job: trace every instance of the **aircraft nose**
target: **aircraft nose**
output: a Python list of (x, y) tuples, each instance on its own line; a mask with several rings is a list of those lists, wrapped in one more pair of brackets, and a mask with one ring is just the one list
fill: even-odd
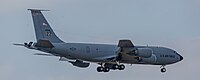
[(180, 54), (179, 57), (179, 61), (183, 60), (183, 58)]
[(179, 61), (182, 61), (183, 59), (183, 57), (179, 54), (176, 52), (176, 53), (179, 57)]

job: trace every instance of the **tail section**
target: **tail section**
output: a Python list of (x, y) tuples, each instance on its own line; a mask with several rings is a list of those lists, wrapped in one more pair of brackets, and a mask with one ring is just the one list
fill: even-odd
[(53, 31), (49, 24), (43, 15), (41, 11), (49, 11), (47, 10), (43, 10), (31, 9), (27, 9), (31, 11), (32, 16), (35, 30), (36, 37), (37, 41), (44, 40), (48, 40), (52, 43), (63, 43), (63, 41), (57, 37), (55, 33)]

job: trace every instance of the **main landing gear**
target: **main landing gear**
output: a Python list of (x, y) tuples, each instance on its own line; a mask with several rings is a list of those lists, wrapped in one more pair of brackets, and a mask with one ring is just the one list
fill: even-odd
[(165, 65), (162, 65), (161, 67), (161, 71), (162, 73), (166, 72), (166, 70)]
[(125, 65), (121, 64), (123, 65), (113, 64), (104, 64), (106, 65), (102, 65), (98, 67), (97, 66), (97, 71), (100, 72), (108, 72), (112, 69), (113, 70), (118, 70), (116, 69), (120, 70), (124, 70), (125, 69)]
[(109, 67), (105, 67), (99, 66), (98, 68), (97, 66), (97, 71), (100, 72), (109, 72), (110, 70), (110, 68)]

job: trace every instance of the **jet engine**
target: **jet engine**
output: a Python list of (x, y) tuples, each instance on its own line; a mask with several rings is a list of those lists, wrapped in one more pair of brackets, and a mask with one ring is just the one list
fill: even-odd
[(140, 57), (147, 58), (151, 57), (153, 53), (152, 49), (148, 48), (137, 48), (128, 53), (127, 54)]
[(152, 55), (152, 56), (148, 58), (142, 58), (142, 62), (153, 64), (155, 64), (157, 60), (156, 56), (153, 54)]
[(74, 66), (84, 68), (88, 67), (90, 63), (86, 63), (82, 61), (78, 60), (74, 61), (76, 62), (71, 61), (67, 61), (69, 62)]

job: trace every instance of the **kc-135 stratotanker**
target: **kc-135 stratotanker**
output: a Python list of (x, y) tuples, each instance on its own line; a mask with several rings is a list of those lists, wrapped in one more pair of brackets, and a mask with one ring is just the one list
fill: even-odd
[(13, 44), (16, 45), (23, 46), (29, 49), (40, 50), (38, 51), (47, 52), (45, 53), (36, 53), (35, 55), (51, 56), (55, 56), (60, 57), (59, 61), (67, 61), (73, 65), (82, 68), (87, 68), (90, 64), (91, 63), (96, 63), (100, 65), (97, 67), (97, 71), (100, 72), (108, 72), (111, 70), (122, 70), (126, 69), (124, 64), (140, 64), (157, 65), (161, 65), (161, 72), (166, 72), (166, 70), (165, 66), (171, 64), (176, 63), (184, 59), (183, 58), (183, 57), (174, 50), (170, 49), (170, 48), (154, 46), (138, 46), (134, 45), (131, 41), (127, 39), (119, 40), (118, 44), (114, 45), (108, 44), (99, 44), (79, 43), (68, 43), (63, 41), (59, 38), (56, 35), (45, 18), (41, 11), (49, 11), (47, 10), (31, 9), (27, 9), (30, 10), (32, 15), (35, 32), (37, 41), (36, 42), (32, 42), (21, 44)]

